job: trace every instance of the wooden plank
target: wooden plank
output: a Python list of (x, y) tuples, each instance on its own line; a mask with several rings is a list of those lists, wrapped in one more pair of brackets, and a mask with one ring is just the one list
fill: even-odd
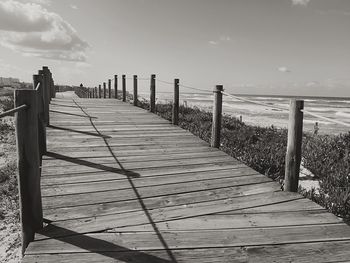
[[(65, 154), (72, 154), (76, 153), (81, 154), (81, 152), (85, 152), (88, 156), (95, 152), (106, 151), (110, 152), (112, 151), (116, 153), (128, 151), (151, 150), (159, 150), (159, 152), (166, 150), (174, 150), (180, 152), (185, 151), (189, 148), (193, 149), (194, 148), (200, 148), (207, 147), (207, 144), (190, 143), (184, 144), (167, 144), (161, 145), (163, 144), (150, 144), (142, 145), (138, 144), (132, 145), (119, 145), (121, 146), (116, 145), (114, 146), (109, 144), (106, 148), (106, 144), (102, 144), (95, 146), (86, 146), (82, 145), (71, 147), (55, 147), (57, 148), (52, 147), (49, 149), (51, 152), (58, 151), (64, 151)], [(44, 156), (44, 159), (50, 159), (50, 157)]]
[[(224, 178), (229, 178), (241, 176), (248, 176), (253, 175), (258, 173), (247, 167), (238, 167), (235, 169), (228, 169), (209, 171), (186, 173), (179, 173), (175, 175), (171, 174), (159, 176), (153, 176), (141, 177), (133, 180), (135, 187), (140, 187), (171, 184), (178, 183), (194, 182), (202, 180), (206, 180)], [(128, 179), (122, 176), (118, 178), (114, 177), (107, 178), (103, 177), (98, 173), (94, 178), (90, 178), (90, 181), (86, 181), (76, 182), (75, 180), (71, 181), (67, 180), (60, 180), (54, 184), (55, 180), (47, 180), (48, 178), (53, 179), (50, 177), (44, 177), (41, 184), (42, 186), (43, 192), (50, 191), (56, 192), (55, 188), (61, 189), (57, 191), (73, 188), (77, 185), (83, 185), (88, 186), (96, 183), (97, 184), (112, 182), (117, 182), (118, 184), (115, 189), (121, 189), (130, 188), (130, 183)]]
[[(181, 220), (169, 221), (159, 223), (155, 223), (158, 230), (165, 231), (213, 230), (228, 229), (251, 228), (271, 227), (315, 225), (322, 224), (333, 224), (342, 223), (343, 221), (335, 216), (324, 210), (325, 211), (302, 211), (294, 212), (268, 213), (244, 214), (244, 213), (232, 215), (218, 215), (220, 214), (195, 217)], [(119, 228), (114, 229), (114, 231), (122, 232), (143, 231), (152, 231), (154, 227), (150, 224), (145, 225)]]
[[(200, 249), (178, 250), (171, 251), (171, 256), (169, 256), (170, 251), (162, 250), (151, 251), (133, 250), (125, 252), (110, 252), (88, 253), (67, 253), (53, 254), (31, 255), (26, 255), (22, 263), (39, 263), (43, 262), (47, 263), (54, 262), (68, 263), (75, 262), (79, 263), (92, 262), (98, 263), (102, 262), (107, 263), (131, 262), (138, 263), (150, 263), (185, 262), (216, 263), (221, 263), (228, 262), (232, 263), (232, 259), (235, 259), (235, 263), (245, 263), (247, 259), (244, 250), (240, 248), (217, 248), (213, 249)], [(175, 262), (172, 257), (176, 258)]]
[[(89, 151), (83, 151), (65, 152), (64, 154), (69, 158), (82, 158), (86, 159), (107, 157), (111, 156), (111, 151), (119, 158), (126, 157), (131, 157), (156, 156), (169, 155), (197, 153), (208, 153), (215, 152), (215, 149), (204, 146), (185, 147), (181, 148), (177, 147), (171, 147), (164, 149), (165, 148), (154, 147), (144, 147), (143, 148), (137, 147), (126, 149), (125, 150), (121, 149), (113, 149), (109, 150), (108, 148), (103, 150), (99, 150)], [(60, 161), (53, 157), (49, 156), (44, 157), (43, 165), (50, 165)]]
[[(249, 185), (237, 186), (226, 188), (215, 189), (197, 192), (185, 193), (174, 195), (146, 198), (143, 200), (143, 204), (150, 210), (160, 208), (183, 205), (186, 205), (194, 203), (204, 202), (228, 198), (234, 198), (265, 193), (270, 193), (274, 191), (279, 191), (279, 187), (273, 182), (261, 184), (257, 188), (255, 184)], [(143, 209), (139, 200), (129, 200), (131, 201), (98, 203), (94, 204), (50, 209), (45, 209), (45, 218), (52, 221), (57, 221), (71, 219), (77, 219), (107, 215), (135, 211), (142, 211)], [(268, 202), (266, 206), (267, 207), (279, 204), (279, 202), (295, 200), (294, 196), (293, 198), (285, 199), (276, 198)], [(246, 203), (249, 204), (253, 203), (254, 197), (253, 195)], [(233, 211), (237, 213), (241, 213), (240, 210), (234, 209)], [(241, 199), (237, 199), (237, 201), (241, 201)], [(262, 196), (258, 196), (259, 199)], [(251, 203), (247, 202), (251, 200)]]
[[(117, 158), (119, 162), (131, 162), (136, 163), (134, 162), (154, 161), (169, 160), (178, 159), (176, 160), (191, 158), (204, 158), (222, 156), (227, 156), (224, 152), (207, 151), (199, 152), (179, 153), (175, 153), (171, 154), (163, 153), (159, 156), (159, 151), (154, 155), (143, 155), (135, 156), (131, 155), (127, 156), (120, 156), (116, 154)], [(110, 152), (109, 156), (103, 157), (74, 158), (69, 157), (65, 155), (63, 155), (52, 153), (48, 153), (48, 156), (55, 158), (56, 155), (58, 155), (56, 159), (45, 160), (42, 165), (42, 167), (53, 167), (60, 166), (69, 165), (73, 164), (76, 160), (87, 161), (92, 162), (97, 164), (101, 164), (116, 163), (115, 156), (114, 158)]]
[[(224, 230), (210, 231), (212, 230), (190, 231), (168, 232), (161, 233), (162, 238), (164, 239), (169, 249), (203, 248), (206, 247), (230, 247), (247, 246), (270, 245), (330, 241), (350, 241), (350, 227), (344, 227), (344, 224), (324, 225), (289, 227), (283, 227)], [(164, 249), (164, 246), (155, 232), (139, 232), (135, 233), (124, 233), (120, 234), (114, 233), (103, 233), (79, 235), (52, 239), (52, 238), (42, 240), (38, 239), (30, 244), (30, 250), (26, 254), (39, 253), (62, 253), (110, 251), (127, 251), (136, 248), (141, 250)], [(48, 238), (44, 235), (38, 235), (38, 238)]]
[(94, 203), (113, 201), (123, 201), (137, 199), (140, 197), (145, 198), (166, 195), (164, 196), (183, 193), (213, 189), (224, 188), (243, 185), (264, 183), (266, 182), (270, 182), (270, 179), (260, 176), (250, 175), (252, 176), (244, 176), (231, 179), (226, 178), (220, 179), (213, 179), (208, 182), (204, 180), (203, 181), (189, 182), (165, 185), (144, 187), (135, 189), (133, 184), (130, 183), (130, 189), (123, 189), (116, 191), (114, 188), (119, 182), (105, 182), (95, 189), (91, 188), (84, 189), (84, 186), (77, 186), (71, 190), (70, 194), (63, 195), (58, 198), (56, 196), (60, 194), (60, 193), (49, 192), (50, 196), (43, 196), (43, 205), (45, 208), (53, 206), (56, 207), (61, 207)]
[[(176, 262), (209, 263), (269, 263), (273, 262), (288, 263), (292, 262), (299, 263), (303, 263), (318, 262), (322, 263), (337, 262), (347, 262), (350, 257), (349, 241), (339, 241), (335, 242), (317, 242), (311, 243), (291, 244), (264, 246), (232, 247), (220, 248), (188, 249), (177, 249), (171, 251), (172, 255), (176, 260)], [(110, 263), (115, 262), (130, 262), (130, 258), (136, 263), (152, 263), (163, 262), (161, 263), (172, 262), (169, 254), (164, 250), (129, 250), (131, 251), (119, 252), (78, 253), (43, 254), (43, 255), (26, 255), (22, 263), (46, 262), (55, 262), (68, 263), (75, 262), (79, 263), (86, 262), (93, 262), (97, 263), (102, 262)]]
[[(157, 184), (146, 186), (137, 186), (133, 183), (122, 182), (119, 180), (114, 180), (81, 184), (70, 184), (62, 186), (54, 186), (43, 189), (42, 197), (48, 197), (79, 194), (100, 192), (113, 191), (119, 191), (124, 194), (126, 199), (132, 187), (137, 187), (138, 191), (145, 190), (146, 192), (146, 188), (154, 189), (154, 194), (158, 193), (158, 188), (161, 192), (169, 190), (168, 194), (176, 193), (179, 191), (177, 187), (183, 187), (184, 192), (186, 188), (189, 191), (199, 191), (204, 187), (211, 189), (220, 188), (224, 188), (226, 182), (226, 187), (230, 187), (233, 185), (252, 184), (253, 183), (270, 182), (270, 180), (260, 175), (248, 175), (236, 177), (235, 179), (225, 177), (221, 178), (207, 179), (192, 180), (184, 182), (174, 182), (162, 184)], [(123, 193), (123, 189), (126, 193)]]
[(171, 167), (175, 167), (189, 165), (207, 164), (208, 162), (215, 163), (227, 163), (238, 164), (238, 162), (230, 157), (222, 157), (218, 157), (185, 159), (173, 160), (154, 161), (148, 162), (121, 162), (117, 160), (115, 163), (101, 164), (97, 164), (92, 162), (80, 160), (75, 160), (75, 164), (62, 166), (58, 167), (43, 167), (42, 171), (42, 175), (45, 176), (72, 173), (94, 172), (99, 171), (106, 171), (118, 173), (133, 177), (140, 177), (140, 175), (134, 171), (134, 169), (149, 168)]
[[(139, 179), (146, 177), (164, 176), (171, 175), (175, 176), (178, 175), (189, 173), (213, 171), (219, 171), (233, 169), (238, 169), (245, 166), (241, 164), (233, 164), (230, 162), (228, 163), (208, 164), (204, 164), (190, 165), (179, 167), (151, 168), (134, 169), (133, 171), (140, 175)], [(67, 174), (44, 176), (42, 177), (42, 181), (46, 184), (56, 184), (75, 183), (92, 182), (100, 180), (112, 180), (125, 179), (125, 175), (123, 174), (112, 172), (107, 172), (101, 171), (103, 172)]]
[(274, 204), (255, 207), (232, 211), (228, 211), (220, 213), (218, 214), (224, 214), (231, 215), (245, 213), (245, 214), (252, 213), (273, 213), (286, 212), (309, 211), (325, 211), (325, 208), (324, 208), (317, 204), (305, 198), (300, 198), (302, 199), (293, 200), (289, 200), (285, 202), (282, 202)]
[(198, 138), (191, 138), (194, 136), (190, 134), (171, 133), (169, 138), (163, 134), (165, 136), (147, 135), (141, 136), (135, 135), (131, 135), (123, 137), (123, 135), (105, 136), (102, 134), (97, 133), (92, 136), (85, 136), (71, 137), (67, 137), (59, 138), (62, 140), (56, 140), (48, 139), (48, 145), (53, 146), (69, 144), (79, 145), (79, 144), (83, 143), (104, 142), (100, 139), (102, 138), (106, 140), (106, 142), (111, 143), (125, 142), (129, 139), (136, 142), (141, 142), (139, 143), (145, 142), (145, 143), (154, 141), (155, 142), (169, 142), (181, 140), (188, 142), (188, 141), (195, 142), (204, 142)]
[[(113, 214), (109, 214), (102, 216), (97, 216), (88, 218), (76, 219), (55, 222), (45, 228), (42, 233), (50, 233), (50, 236), (64, 236), (70, 234), (65, 230), (70, 229), (74, 229), (75, 232), (84, 233), (102, 231), (109, 229), (137, 226), (152, 223), (152, 224), (162, 222), (178, 220), (206, 215), (238, 209), (253, 207), (269, 204), (276, 203), (298, 198), (297, 196), (281, 194), (281, 192), (270, 193), (272, 192), (239, 197), (223, 197), (225, 198), (209, 201), (195, 202), (187, 204), (151, 209), (146, 209), (147, 205), (144, 203), (148, 199), (144, 199), (143, 203), (140, 203), (142, 210), (131, 211), (129, 212)], [(261, 200), (262, 197), (269, 197), (269, 200)]]
[(180, 136), (177, 138), (159, 138), (139, 139), (128, 140), (118, 139), (113, 139), (105, 141), (100, 138), (73, 140), (68, 142), (59, 140), (53, 140), (49, 139), (47, 143), (48, 150), (51, 151), (58, 148), (67, 148), (78, 147), (82, 145), (85, 147), (93, 147), (100, 146), (104, 147), (121, 146), (150, 145), (154, 144), (163, 145), (164, 148), (168, 145), (176, 145), (180, 147), (183, 145), (187, 145), (190, 144), (195, 145), (195, 144), (204, 146), (208, 144), (200, 139), (193, 139), (189, 136), (186, 136), (186, 139)]

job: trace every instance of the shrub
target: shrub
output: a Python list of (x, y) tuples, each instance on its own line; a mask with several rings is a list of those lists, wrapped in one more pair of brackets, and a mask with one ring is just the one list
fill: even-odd
[(0, 98), (0, 107), (2, 111), (7, 111), (14, 108), (14, 100), (12, 96), (8, 96)]
[(304, 166), (310, 170), (314, 174), (318, 177), (320, 184), (320, 188), (318, 193), (314, 191), (305, 192), (303, 193), (335, 214), (350, 220), (350, 157), (349, 153), (350, 145), (350, 132), (346, 134), (334, 135), (329, 135), (307, 136), (303, 144)]
[[(286, 150), (287, 134), (287, 130), (281, 130), (271, 127), (266, 128), (247, 125), (241, 122), (235, 118), (230, 116), (224, 116), (222, 122), (221, 145), (221, 149), (230, 155), (246, 164), (259, 172), (277, 180), (283, 179), (284, 173), (284, 163)], [(180, 105), (179, 112), (179, 126), (188, 130), (202, 139), (209, 142), (211, 137), (212, 113), (207, 112), (197, 108), (188, 108)], [(168, 120), (171, 120), (172, 104), (161, 104), (157, 106), (157, 114)]]
[(6, 214), (10, 213), (14, 215), (13, 218), (18, 221), (19, 217), (18, 193), (17, 181), (16, 172), (16, 165), (15, 161), (11, 161), (13, 162), (9, 162), (0, 168), (0, 216), (3, 220)]

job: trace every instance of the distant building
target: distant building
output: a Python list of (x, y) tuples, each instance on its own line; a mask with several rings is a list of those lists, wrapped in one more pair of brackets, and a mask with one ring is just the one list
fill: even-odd
[(0, 87), (5, 88), (22, 89), (31, 89), (33, 88), (33, 84), (32, 83), (22, 82), (17, 78), (11, 78), (0, 77)]
[(0, 77), (0, 86), (5, 87), (7, 87), (20, 88), (22, 84), (20, 82), (18, 78), (8, 78)]

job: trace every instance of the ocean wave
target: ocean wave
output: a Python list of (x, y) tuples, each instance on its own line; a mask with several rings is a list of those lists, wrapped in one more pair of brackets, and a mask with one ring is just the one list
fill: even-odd
[(334, 114), (337, 116), (343, 117), (350, 118), (350, 112), (347, 112), (339, 111)]
[(312, 120), (304, 119), (303, 121), (304, 123), (308, 123), (315, 124), (315, 122), (318, 122), (318, 124), (330, 125), (334, 125), (333, 123), (325, 121), (317, 120)]

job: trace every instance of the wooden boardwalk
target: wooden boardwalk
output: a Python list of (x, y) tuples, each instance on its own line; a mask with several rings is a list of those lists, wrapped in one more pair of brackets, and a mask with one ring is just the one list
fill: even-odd
[(282, 192), (279, 185), (217, 149), (208, 147), (207, 143), (156, 115), (114, 99), (62, 99), (53, 99), (50, 108), (50, 119), (51, 127), (47, 129), (48, 153), (42, 163), (42, 199), (46, 226), (34, 239), (27, 248), (23, 262), (135, 262), (141, 263), (160, 262), (340, 262), (350, 262), (350, 228), (335, 216), (327, 212), (323, 208), (295, 193)]

